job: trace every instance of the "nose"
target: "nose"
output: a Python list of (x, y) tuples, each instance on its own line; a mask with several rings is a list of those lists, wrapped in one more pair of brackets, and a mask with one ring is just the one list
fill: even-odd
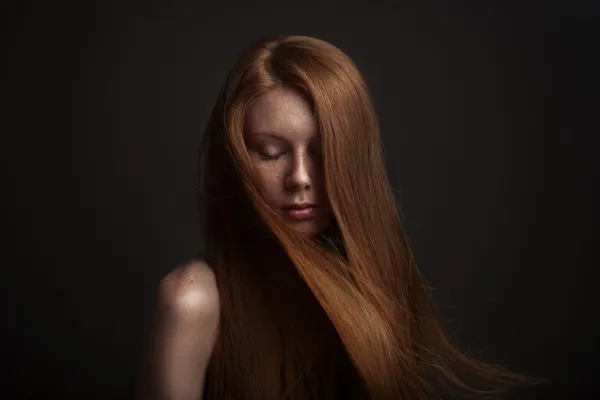
[(286, 177), (286, 189), (291, 191), (300, 190), (307, 190), (311, 188), (312, 184), (312, 179), (313, 167), (312, 162), (308, 155), (299, 155), (295, 157), (290, 170)]

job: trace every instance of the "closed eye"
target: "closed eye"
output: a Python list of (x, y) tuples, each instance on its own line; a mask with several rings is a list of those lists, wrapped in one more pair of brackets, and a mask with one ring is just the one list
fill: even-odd
[(280, 153), (275, 155), (261, 154), (259, 155), (260, 159), (264, 161), (273, 161), (277, 160), (280, 156), (284, 154), (285, 153)]

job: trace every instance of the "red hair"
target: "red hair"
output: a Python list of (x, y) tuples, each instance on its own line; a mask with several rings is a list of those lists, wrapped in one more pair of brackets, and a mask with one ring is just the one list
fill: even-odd
[[(338, 398), (343, 378), (355, 382), (344, 398), (409, 399), (428, 398), (433, 387), (470, 394), (496, 394), (512, 384), (527, 382), (519, 375), (465, 356), (446, 336), (437, 317), (423, 279), (412, 257), (384, 165), (378, 121), (367, 87), (356, 66), (343, 52), (326, 42), (309, 37), (289, 36), (259, 42), (249, 47), (232, 70), (214, 108), (203, 138), (201, 157), (202, 220), (207, 261), (214, 269), (221, 301), (221, 325), (207, 374), (209, 398), (228, 399)], [(336, 223), (316, 240), (299, 235), (267, 206), (255, 183), (243, 137), (246, 110), (256, 98), (280, 85), (298, 89), (313, 106), (322, 146), (326, 188)]]

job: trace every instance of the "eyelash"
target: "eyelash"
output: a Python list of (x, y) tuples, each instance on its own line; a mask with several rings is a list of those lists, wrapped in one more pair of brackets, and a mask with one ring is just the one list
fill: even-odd
[(261, 160), (266, 161), (274, 161), (278, 159), (283, 153), (279, 153), (281, 154), (273, 155), (275, 156), (265, 155), (261, 154), (260, 157)]
[[(263, 161), (274, 161), (278, 159), (283, 155), (286, 153), (284, 152), (278, 154), (271, 156), (272, 155), (259, 154), (260, 159)], [(316, 151), (312, 151), (313, 155), (319, 155), (321, 154)]]

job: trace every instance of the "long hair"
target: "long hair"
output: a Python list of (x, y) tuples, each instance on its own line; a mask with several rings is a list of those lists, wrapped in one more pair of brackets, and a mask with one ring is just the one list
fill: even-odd
[[(472, 395), (495, 395), (511, 385), (527, 382), (519, 375), (468, 357), (447, 338), (437, 317), (424, 280), (416, 266), (404, 232), (395, 197), (389, 183), (384, 162), (377, 116), (368, 90), (358, 68), (341, 50), (326, 42), (311, 37), (287, 36), (257, 42), (248, 48), (231, 71), (215, 105), (203, 137), (200, 158), (200, 185), (202, 230), (205, 240), (205, 257), (215, 272), (221, 303), (220, 331), (209, 364), (206, 380), (209, 399), (321, 399), (346, 398), (367, 399), (427, 399), (435, 390)], [(321, 141), (325, 186), (335, 219), (334, 225), (316, 239), (300, 235), (268, 206), (257, 187), (243, 135), (246, 113), (252, 102), (267, 91), (283, 86), (299, 90), (312, 105)]]

